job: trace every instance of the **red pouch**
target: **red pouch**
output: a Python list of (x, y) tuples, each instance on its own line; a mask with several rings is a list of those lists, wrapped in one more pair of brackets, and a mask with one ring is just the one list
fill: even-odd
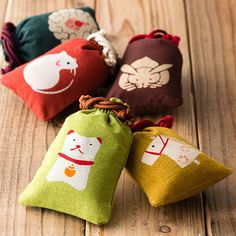
[(102, 30), (89, 36), (89, 40), (83, 39), (72, 39), (65, 42), (56, 47), (45, 54), (23, 65), (8, 73), (3, 75), (1, 80), (2, 84), (11, 89), (27, 104), (38, 117), (44, 120), (48, 120), (56, 116), (56, 115), (70, 104), (77, 100), (83, 94), (89, 94), (105, 83), (109, 76), (110, 69), (116, 64), (116, 54), (113, 48), (105, 36), (105, 32)]
[(161, 30), (156, 30), (146, 35), (138, 35), (133, 37), (130, 41), (125, 52), (122, 62), (122, 65), (116, 79), (107, 96), (108, 97), (118, 97), (126, 101), (130, 104), (136, 114), (142, 114), (162, 112), (170, 108), (176, 107), (182, 104), (181, 74), (182, 66), (182, 56), (180, 51), (178, 48), (178, 43), (180, 39), (178, 36), (172, 36)]

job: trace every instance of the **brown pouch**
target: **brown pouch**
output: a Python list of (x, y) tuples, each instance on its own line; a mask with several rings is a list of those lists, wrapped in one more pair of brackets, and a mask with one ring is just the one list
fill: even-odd
[(142, 114), (162, 112), (170, 108), (174, 108), (182, 104), (181, 74), (182, 66), (182, 56), (178, 47), (178, 43), (180, 39), (178, 36), (172, 36), (161, 30), (155, 30), (148, 34), (134, 36), (130, 41), (123, 58), (122, 65), (116, 79), (107, 96), (108, 97), (118, 97), (126, 101), (130, 104), (136, 114)]

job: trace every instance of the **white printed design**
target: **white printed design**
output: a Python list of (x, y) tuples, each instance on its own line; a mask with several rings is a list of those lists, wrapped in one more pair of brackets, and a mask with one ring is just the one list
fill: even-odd
[(60, 70), (70, 70), (71, 74), (73, 71), (74, 77), (76, 74), (76, 69), (78, 66), (75, 58), (73, 58), (69, 55), (68, 55), (66, 51), (61, 52), (56, 54), (51, 54), (39, 57), (31, 62), (25, 67), (23, 72), (24, 78), (27, 84), (35, 91), (39, 93), (48, 94), (57, 94), (63, 92), (69, 88), (73, 82), (73, 78), (67, 86), (62, 89), (54, 91), (44, 91), (55, 87), (59, 83), (60, 77)]
[(183, 143), (182, 143), (171, 137), (160, 135), (158, 136), (153, 137), (152, 136), (153, 140), (145, 151), (142, 157), (141, 161), (146, 164), (152, 166), (158, 159), (162, 154), (166, 155), (177, 163), (181, 168), (185, 168), (187, 166), (192, 162), (193, 162), (198, 165), (201, 163), (197, 160), (196, 161), (197, 156), (201, 153), (200, 151), (187, 144)]
[(58, 158), (49, 172), (47, 176), (47, 181), (53, 182), (64, 182), (68, 184), (72, 187), (78, 190), (83, 190), (86, 188), (89, 174), (91, 166), (94, 164), (94, 160), (97, 153), (101, 145), (102, 141), (101, 137), (88, 137), (82, 136), (73, 130), (69, 130), (62, 149), (58, 154)]
[(154, 88), (161, 87), (169, 82), (169, 73), (168, 69), (174, 66), (171, 64), (165, 64), (159, 65), (159, 63), (153, 60), (148, 57), (144, 57), (141, 59), (137, 60), (130, 65), (126, 64), (124, 64), (121, 68), (122, 74), (120, 77), (119, 82), (119, 86), (123, 89), (129, 91), (131, 91), (138, 88)]
[(53, 34), (55, 38), (60, 39), (58, 40), (63, 41), (74, 38), (85, 38), (92, 33), (97, 31), (98, 29), (95, 21), (92, 16), (88, 13), (80, 9), (66, 9), (62, 10), (56, 11), (51, 14), (48, 19), (49, 29)]

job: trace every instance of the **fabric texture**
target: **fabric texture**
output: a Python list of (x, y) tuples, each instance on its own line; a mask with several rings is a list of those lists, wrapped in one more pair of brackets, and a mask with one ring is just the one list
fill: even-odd
[[(76, 101), (83, 94), (92, 92), (103, 85), (109, 77), (110, 69), (111, 67), (105, 63), (106, 55), (102, 54), (103, 47), (93, 40), (79, 39), (71, 39), (61, 44), (42, 56), (28, 63), (23, 65), (8, 73), (3, 75), (1, 81), (5, 86), (11, 89), (20, 97), (24, 100), (24, 101), (40, 119), (48, 120), (54, 117), (70, 104)], [(114, 66), (115, 57), (112, 61)], [(106, 41), (104, 34), (102, 38)]]
[[(10, 71), (15, 67), (25, 63), (45, 53), (58, 45), (62, 42), (74, 38), (86, 38), (90, 34), (98, 31), (99, 27), (96, 21), (94, 10), (88, 7), (82, 7), (84, 8), (66, 9), (29, 17), (21, 21), (18, 26), (13, 29), (13, 27), (9, 28), (4, 25), (1, 39), (3, 48), (5, 52), (5, 58), (11, 65)], [(16, 60), (12, 53), (20, 60)], [(7, 33), (9, 37), (5, 37)], [(10, 70), (6, 69), (6, 73)]]
[(165, 31), (156, 30), (147, 35), (139, 35), (132, 38), (126, 50), (122, 61), (122, 65), (114, 83), (107, 95), (108, 98), (115, 96), (127, 101), (133, 109), (136, 114), (144, 114), (162, 112), (168, 109), (177, 107), (182, 104), (181, 74), (182, 66), (182, 56), (180, 50), (177, 48), (179, 37), (168, 35)]
[(138, 183), (146, 194), (152, 206), (157, 207), (182, 200), (194, 195), (200, 192), (223, 179), (227, 176), (231, 174), (231, 170), (227, 168), (222, 164), (202, 152), (194, 147), (171, 129), (163, 127), (147, 127), (135, 132), (131, 149), (126, 166), (129, 173)]
[(107, 223), (111, 215), (113, 199), (113, 195), (120, 175), (128, 155), (132, 141), (132, 133), (128, 125), (124, 124), (113, 111), (106, 109), (100, 109), (90, 103), (91, 109), (82, 110), (69, 116), (49, 149), (40, 167), (32, 181), (20, 196), (19, 200), (21, 204), (28, 206), (36, 206), (51, 209), (73, 215), (91, 222), (95, 224), (102, 224)]

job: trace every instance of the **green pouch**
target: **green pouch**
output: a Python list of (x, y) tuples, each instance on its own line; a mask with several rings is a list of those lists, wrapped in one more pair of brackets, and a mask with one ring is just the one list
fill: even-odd
[(110, 100), (101, 97), (95, 98), (88, 96), (81, 96), (80, 101), (80, 106), (81, 110), (69, 116), (62, 127), (54, 141), (51, 145), (40, 167), (32, 181), (20, 196), (19, 200), (21, 204), (28, 206), (36, 206), (51, 209), (69, 214), (86, 220), (96, 224), (104, 224), (108, 222), (111, 215), (114, 192), (120, 175), (127, 159), (132, 141), (132, 133), (129, 126), (133, 123), (134, 116), (127, 105), (114, 98)]
[(6, 61), (10, 64), (4, 69), (2, 69), (2, 73), (6, 73), (23, 64), (45, 53), (60, 44), (60, 43), (73, 38), (87, 38), (90, 34), (99, 30), (99, 27), (96, 21), (94, 10), (89, 7), (83, 7), (81, 8), (65, 9), (52, 12), (29, 17), (21, 21), (16, 27), (10, 22), (4, 23), (1, 36), (1, 41)]

